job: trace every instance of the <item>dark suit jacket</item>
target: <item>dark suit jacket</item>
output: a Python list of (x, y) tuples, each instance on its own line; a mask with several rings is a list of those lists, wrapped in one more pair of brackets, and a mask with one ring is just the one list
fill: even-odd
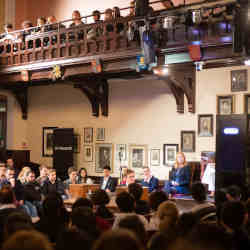
[(159, 181), (156, 177), (152, 176), (149, 183), (144, 181), (144, 179), (141, 183), (141, 185), (145, 187), (148, 187), (149, 188), (149, 192), (151, 192), (158, 189)]
[(178, 179), (179, 186), (189, 186), (190, 182), (190, 178), (191, 174), (190, 166), (183, 166), (185, 167), (181, 168), (178, 172), (176, 168), (174, 168), (171, 170), (170, 179), (172, 181), (176, 181)]
[[(109, 178), (106, 184), (105, 189), (105, 190), (108, 189), (112, 192), (114, 192), (116, 188), (116, 184), (114, 179), (110, 176), (109, 177)], [(104, 177), (102, 177), (101, 180), (100, 188), (102, 188), (103, 180), (104, 182)]]

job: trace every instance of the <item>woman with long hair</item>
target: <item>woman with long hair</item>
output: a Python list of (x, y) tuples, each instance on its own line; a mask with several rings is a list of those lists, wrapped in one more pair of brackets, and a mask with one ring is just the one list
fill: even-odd
[(31, 171), (30, 167), (24, 166), (19, 174), (17, 179), (23, 184), (25, 184), (27, 181), (27, 173)]
[(80, 184), (93, 184), (93, 181), (88, 176), (86, 168), (81, 168), (78, 173), (77, 183)]
[(169, 181), (165, 181), (164, 191), (168, 193), (169, 194), (188, 194), (190, 193), (189, 188), (191, 175), (190, 171), (190, 167), (187, 163), (186, 158), (183, 152), (179, 152), (176, 156), (176, 162), (172, 170), (171, 171)]

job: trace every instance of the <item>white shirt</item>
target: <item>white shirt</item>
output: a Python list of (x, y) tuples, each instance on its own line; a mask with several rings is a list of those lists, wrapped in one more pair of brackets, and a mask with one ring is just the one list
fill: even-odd
[(109, 175), (108, 177), (104, 177), (103, 182), (101, 188), (103, 190), (105, 190), (107, 183), (110, 177)]

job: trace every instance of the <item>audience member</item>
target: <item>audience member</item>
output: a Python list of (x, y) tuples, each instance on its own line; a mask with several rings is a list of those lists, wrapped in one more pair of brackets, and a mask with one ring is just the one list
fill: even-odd
[(93, 184), (93, 181), (88, 176), (86, 168), (81, 168), (78, 173), (78, 178), (77, 176), (78, 180), (77, 178), (77, 183), (82, 184)]
[(143, 191), (143, 189), (141, 185), (137, 183), (132, 183), (128, 185), (128, 192), (134, 197), (135, 201), (135, 210), (136, 214), (140, 214), (144, 215), (149, 214), (150, 210), (149, 205), (146, 201), (142, 200), (141, 199)]
[(226, 196), (229, 201), (237, 201), (241, 200), (241, 195), (242, 197), (241, 190), (238, 186), (234, 185), (229, 186), (226, 190), (227, 191)]
[(37, 18), (37, 29), (36, 27), (35, 32), (39, 33), (44, 32), (46, 32), (47, 31), (46, 26), (46, 18), (44, 17), (41, 17)]
[(72, 14), (72, 18), (73, 22), (70, 24), (70, 28), (74, 27), (85, 24), (82, 22), (82, 21), (80, 12), (78, 10), (74, 10)]
[(48, 170), (47, 166), (43, 165), (42, 165), (39, 167), (40, 175), (36, 180), (40, 185), (42, 187), (45, 181), (47, 181), (48, 177)]
[(0, 164), (0, 188), (2, 187), (2, 183), (3, 185), (6, 181), (6, 168), (5, 164)]
[(101, 182), (100, 187), (101, 189), (106, 191), (107, 192), (114, 192), (116, 187), (115, 182), (110, 175), (111, 169), (109, 166), (105, 166), (103, 171), (104, 175), (105, 176), (101, 178)]
[[(90, 28), (87, 32), (87, 39), (94, 40), (101, 36), (103, 34), (103, 30), (102, 27), (98, 26), (96, 27)], [(95, 25), (96, 24), (98, 24), (102, 22), (101, 18), (100, 20), (101, 14), (98, 10), (96, 10), (92, 12), (93, 17)]]
[(65, 193), (66, 193), (68, 197), (70, 197), (69, 188), (70, 188), (70, 184), (75, 184), (79, 183), (77, 181), (77, 171), (74, 167), (70, 167), (68, 170), (68, 173), (69, 179), (65, 180), (64, 183)]
[[(177, 232), (180, 237), (184, 237), (193, 229), (196, 224), (197, 226), (197, 219), (194, 213), (190, 212), (186, 212), (181, 214), (177, 223)], [(199, 224), (199, 221), (198, 222)]]
[(31, 171), (30, 167), (24, 166), (20, 172), (17, 179), (18, 180), (23, 184), (25, 184), (27, 181), (26, 177), (27, 179), (27, 173)]
[(106, 206), (110, 201), (110, 199), (108, 195), (105, 190), (102, 190), (101, 189), (94, 191), (94, 192), (91, 196), (92, 203), (94, 204), (95, 214), (95, 215), (104, 219), (113, 219), (113, 215)]
[(148, 243), (148, 250), (162, 250), (162, 249), (166, 250), (170, 247), (169, 246), (173, 239), (170, 239), (165, 233), (161, 232), (156, 232), (151, 238)]
[(128, 169), (127, 172), (127, 179), (126, 182), (127, 180), (126, 185), (127, 186), (130, 184), (135, 183), (135, 174), (134, 170)]
[(141, 184), (143, 185), (141, 186), (148, 187), (149, 191), (150, 192), (154, 191), (158, 189), (159, 181), (157, 178), (152, 175), (149, 167), (144, 167), (144, 179)]

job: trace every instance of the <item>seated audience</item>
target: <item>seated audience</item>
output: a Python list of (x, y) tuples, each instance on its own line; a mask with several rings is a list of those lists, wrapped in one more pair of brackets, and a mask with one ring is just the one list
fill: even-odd
[(42, 187), (45, 181), (47, 181), (48, 177), (48, 170), (47, 166), (43, 165), (42, 165), (39, 167), (40, 175), (36, 180), (40, 185)]
[(147, 233), (145, 229), (144, 225), (141, 220), (140, 220), (138, 216), (134, 215), (135, 216), (131, 215), (124, 218), (120, 221), (118, 227), (121, 229), (126, 229), (134, 233), (138, 239), (139, 239), (142, 244), (146, 244), (147, 242)]
[(142, 170), (144, 170), (144, 179), (141, 184), (143, 185), (141, 186), (148, 187), (150, 193), (151, 192), (157, 190), (159, 185), (159, 180), (151, 174), (150, 168), (148, 167), (146, 167)]
[(197, 220), (197, 222), (202, 221), (208, 221), (212, 220), (216, 221), (216, 209), (215, 205), (207, 201), (207, 194), (205, 186), (201, 183), (199, 182), (197, 182), (193, 184), (191, 188), (191, 192), (192, 196), (196, 203), (196, 205), (192, 208), (192, 212), (195, 216)]
[(46, 196), (51, 193), (57, 193), (61, 195), (63, 197), (61, 198), (66, 198), (66, 194), (65, 192), (64, 185), (58, 178), (57, 180), (56, 170), (54, 169), (50, 169), (48, 172), (48, 179), (45, 181), (43, 186), (42, 187), (42, 192), (44, 196)]
[(64, 206), (63, 200), (62, 200), (61, 196), (57, 193), (49, 193), (42, 204), (43, 210), (42, 216), (40, 217), (40, 221), (39, 221), (35, 224), (35, 228), (39, 231), (43, 233), (48, 236), (48, 237), (51, 242), (55, 242), (61, 232), (65, 230), (68, 225), (69, 221), (69, 215)]
[(14, 169), (15, 165), (13, 158), (9, 157), (6, 161), (6, 167), (8, 168), (9, 167), (13, 167)]
[(46, 237), (42, 234), (34, 230), (23, 230), (21, 231), (16, 233), (11, 236), (4, 244), (2, 249), (5, 250), (21, 250), (19, 249), (26, 250), (34, 249), (39, 250), (53, 250), (53, 248)]
[(77, 183), (82, 184), (93, 184), (93, 181), (88, 176), (86, 168), (81, 168), (78, 173), (77, 179)]
[(135, 174), (134, 170), (128, 169), (127, 172), (126, 186), (128, 186), (130, 184), (135, 183)]
[(229, 201), (240, 201), (242, 196), (242, 192), (240, 188), (239, 187), (235, 185), (233, 185), (229, 186), (226, 190), (226, 196)]
[(106, 191), (107, 192), (114, 192), (116, 187), (115, 182), (111, 176), (110, 177), (111, 168), (109, 166), (105, 166), (103, 171), (104, 175), (105, 176), (101, 178), (101, 182), (100, 187), (101, 189)]
[(94, 192), (91, 196), (91, 200), (94, 206), (95, 211), (95, 215), (104, 219), (113, 219), (113, 215), (110, 211), (106, 206), (110, 201), (110, 199), (107, 193), (103, 190), (100, 189), (95, 191)]
[(129, 194), (130, 194), (134, 197), (135, 201), (135, 210), (136, 214), (140, 214), (144, 215), (149, 214), (150, 210), (149, 205), (146, 201), (142, 200), (141, 199), (143, 191), (143, 189), (141, 185), (136, 183), (132, 183), (128, 185), (128, 190)]
[(120, 221), (124, 218), (131, 215), (135, 215), (138, 216), (144, 225), (146, 230), (148, 229), (148, 223), (146, 219), (143, 215), (137, 215), (136, 214), (134, 210), (134, 199), (132, 195), (131, 195), (127, 192), (122, 192), (118, 194), (116, 198), (116, 203), (118, 207), (120, 212), (116, 214), (115, 215), (115, 220), (113, 225), (113, 229), (116, 229), (118, 226)]
[(68, 173), (69, 179), (65, 180), (64, 183), (65, 193), (66, 193), (68, 197), (70, 197), (69, 188), (70, 188), (70, 184), (77, 184), (77, 171), (74, 167), (70, 167), (68, 170)]
[(190, 166), (187, 165), (186, 159), (184, 153), (180, 152), (179, 152), (176, 157), (176, 162), (174, 167), (172, 171), (172, 174), (169, 181), (166, 181), (164, 188), (164, 191), (168, 194), (188, 194), (190, 193), (189, 189), (190, 181)]
[(19, 174), (17, 179), (23, 184), (24, 184), (28, 181), (26, 179), (27, 177), (27, 173), (31, 171), (30, 167), (25, 166), (25, 168), (24, 166)]
[(6, 182), (6, 167), (4, 163), (2, 164), (0, 164), (0, 189), (2, 186), (2, 184)]
[(159, 224), (160, 222), (157, 213), (158, 207), (164, 202), (168, 200), (168, 197), (165, 192), (161, 191), (154, 191), (156, 192), (152, 192), (149, 197), (149, 203), (151, 210), (152, 208), (152, 213), (149, 224), (149, 229), (150, 231), (154, 231), (159, 230)]

